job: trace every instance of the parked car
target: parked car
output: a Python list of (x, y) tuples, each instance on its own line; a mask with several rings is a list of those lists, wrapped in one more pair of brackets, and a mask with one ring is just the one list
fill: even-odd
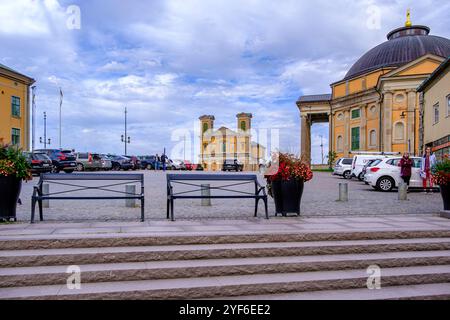
[(103, 168), (102, 160), (100, 154), (93, 153), (87, 152), (79, 152), (74, 155), (76, 155), (77, 167), (77, 171), (81, 171), (98, 170), (104, 169)]
[[(365, 181), (374, 188), (381, 191), (387, 192), (397, 188), (403, 180), (400, 176), (400, 170), (399, 163), (401, 156), (396, 158), (388, 158), (382, 159), (376, 164), (371, 166), (367, 171), (365, 177)], [(410, 157), (413, 161), (412, 173), (410, 183), (410, 188), (423, 188), (423, 183), (420, 174), (422, 157)]]
[(184, 160), (183, 163), (186, 169), (186, 170), (191, 171), (193, 170), (193, 165), (190, 161), (186, 160)]
[(133, 168), (133, 165), (130, 158), (118, 155), (109, 155), (107, 156), (111, 159), (112, 165), (112, 170), (117, 170), (115, 171), (123, 170), (127, 171)]
[(137, 170), (141, 169), (140, 159), (139, 161), (138, 157), (134, 156), (127, 156), (123, 155), (123, 156), (128, 158), (130, 159), (133, 166), (132, 165), (132, 170)]
[(195, 170), (198, 171), (204, 171), (204, 169), (202, 165), (203, 164), (197, 164)]
[(156, 163), (157, 161), (156, 156), (152, 155), (153, 156), (143, 156), (139, 157), (141, 170), (142, 169), (152, 170), (156, 168)]
[(186, 170), (186, 167), (184, 161), (180, 160), (173, 160), (172, 163), (173, 167), (174, 165), (174, 170)]
[(352, 171), (352, 166), (353, 158), (340, 158), (336, 163), (334, 168), (333, 175), (336, 175), (344, 177), (346, 179), (351, 179), (352, 177), (351, 173)]
[(238, 172), (239, 171), (243, 171), (243, 165), (239, 160), (235, 159), (226, 159), (223, 164), (222, 171), (234, 171)]
[(357, 178), (361, 181), (363, 181), (364, 177), (362, 172), (364, 167), (367, 163), (368, 161), (378, 159), (386, 159), (391, 157), (393, 156), (382, 154), (371, 154), (367, 155), (356, 155), (353, 157), (352, 166), (352, 173), (351, 171), (352, 176)]
[(30, 152), (25, 152), (23, 153), (27, 160), (31, 168), (31, 172), (33, 175), (36, 174), (52, 172), (53, 168), (52, 164), (52, 160), (44, 153)]
[(364, 181), (365, 174), (367, 173), (368, 168), (372, 167), (374, 163), (376, 164), (380, 162), (382, 160), (378, 159), (370, 159), (372, 160), (368, 160), (364, 166), (361, 173), (362, 180), (367, 184), (368, 183)]
[(99, 156), (101, 160), (101, 169), (104, 170), (111, 170), (112, 168), (112, 161), (107, 155), (101, 154)]
[(76, 170), (77, 165), (76, 164), (76, 158), (74, 154), (73, 154), (71, 150), (59, 149), (39, 149), (34, 151), (37, 153), (45, 153), (52, 161), (53, 168), (53, 172), (58, 173), (61, 171), (63, 171), (67, 173), (71, 173)]

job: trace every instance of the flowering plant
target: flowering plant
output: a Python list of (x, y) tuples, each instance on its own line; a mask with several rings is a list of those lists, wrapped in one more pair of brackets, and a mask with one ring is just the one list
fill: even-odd
[[(274, 166), (275, 169), (270, 170), (271, 168), (266, 172), (265, 176), (268, 182), (279, 181), (287, 181), (292, 179), (297, 180), (301, 180), (305, 182), (310, 181), (313, 177), (313, 173), (307, 163), (301, 159), (291, 154), (283, 153), (278, 153), (278, 166)], [(272, 162), (272, 166), (274, 165)]]
[(441, 161), (437, 162), (435, 166), (434, 165), (432, 169), (432, 173), (433, 183), (434, 183), (438, 185), (450, 185), (450, 159), (448, 154), (446, 154)]
[(31, 180), (32, 177), (29, 165), (26, 159), (20, 150), (16, 147), (4, 144), (2, 140), (0, 140), (0, 176), (14, 176), (20, 179), (27, 180)]

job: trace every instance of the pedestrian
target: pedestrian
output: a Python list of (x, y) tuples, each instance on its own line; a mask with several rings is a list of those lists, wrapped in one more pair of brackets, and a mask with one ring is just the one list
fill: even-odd
[(155, 161), (155, 170), (158, 171), (159, 169), (161, 159), (158, 154), (156, 154)]
[(436, 158), (434, 154), (432, 152), (431, 147), (426, 147), (425, 152), (422, 158), (421, 169), (420, 174), (423, 181), (423, 184), (424, 192), (428, 193), (432, 192), (433, 185), (431, 173), (431, 170), (436, 163)]
[(163, 155), (161, 157), (161, 161), (163, 166), (163, 170), (164, 172), (166, 171), (166, 167), (167, 157), (164, 152)]
[(404, 152), (402, 159), (399, 161), (399, 165), (401, 168), (400, 175), (403, 180), (407, 185), (409, 188), (412, 171), (412, 160), (408, 152)]

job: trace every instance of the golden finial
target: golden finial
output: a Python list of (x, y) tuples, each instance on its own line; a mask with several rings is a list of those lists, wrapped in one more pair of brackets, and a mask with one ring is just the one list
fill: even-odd
[(411, 18), (410, 9), (408, 9), (407, 12), (407, 19), (405, 25), (405, 27), (411, 27), (412, 25)]

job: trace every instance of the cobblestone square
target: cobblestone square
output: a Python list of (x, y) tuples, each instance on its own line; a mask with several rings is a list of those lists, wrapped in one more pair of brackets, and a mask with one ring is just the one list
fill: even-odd
[[(355, 180), (348, 181), (325, 172), (315, 172), (314, 179), (310, 182), (306, 183), (301, 206), (302, 217), (329, 216), (363, 216), (409, 214), (438, 214), (442, 208), (442, 201), (439, 193), (427, 194), (413, 190), (408, 196), (408, 201), (398, 201), (396, 192), (385, 193), (376, 191), (362, 183)], [(82, 201), (62, 200), (60, 201), (51, 201), (50, 208), (44, 208), (44, 220), (49, 221), (138, 221), (140, 213), (139, 208), (125, 208), (125, 200), (88, 200)], [(201, 207), (201, 200), (175, 200), (175, 219), (253, 219), (254, 200), (221, 200), (213, 199), (211, 207)], [(166, 172), (141, 171), (145, 176), (145, 209), (146, 219), (155, 220), (165, 219), (166, 211)], [(33, 186), (37, 184), (39, 178), (35, 178), (31, 181), (23, 184), (21, 196), (23, 205), (18, 206), (18, 221), (26, 221), (30, 219), (31, 198)], [(338, 202), (338, 183), (349, 183), (349, 203)], [(275, 211), (273, 199), (269, 196), (269, 214), (273, 218)], [(259, 217), (263, 219), (265, 210), (260, 202)], [(50, 186), (52, 192), (63, 190), (63, 187)], [(239, 190), (246, 191), (251, 191), (252, 186), (246, 187), (242, 186)], [(98, 193), (102, 191), (83, 191), (84, 196), (89, 192)], [(265, 183), (264, 178), (260, 175), (260, 182)], [(124, 191), (124, 186), (120, 186), (118, 190)]]

